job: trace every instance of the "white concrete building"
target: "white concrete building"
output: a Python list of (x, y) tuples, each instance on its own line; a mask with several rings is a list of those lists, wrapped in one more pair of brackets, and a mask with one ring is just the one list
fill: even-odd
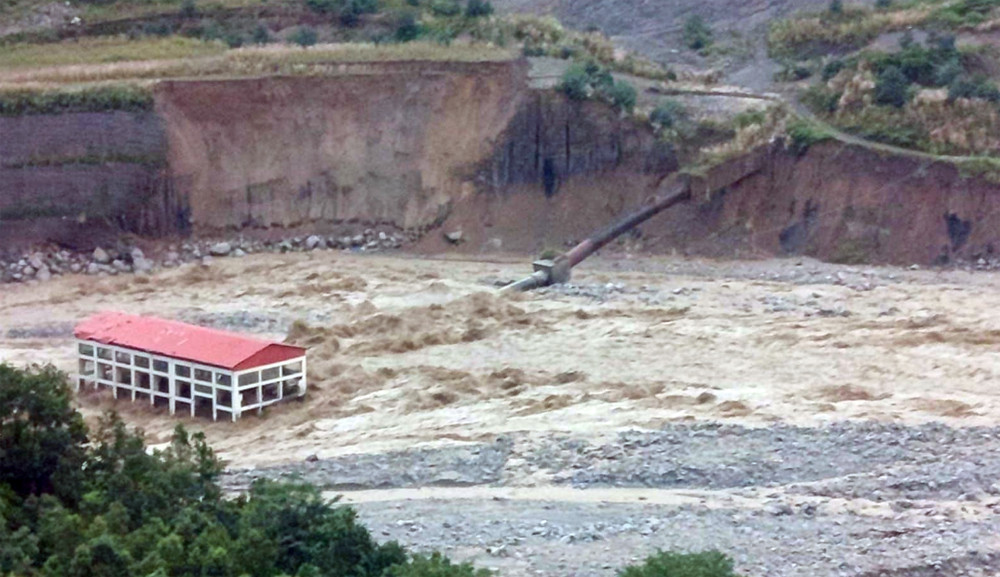
[(263, 408), (289, 398), (302, 397), (306, 391), (306, 350), (301, 347), (255, 339), (240, 334), (155, 318), (117, 313), (101, 313), (82, 322), (75, 329), (79, 360), (77, 387), (109, 388), (117, 399), (126, 396), (134, 402), (147, 402), (151, 405), (168, 407), (171, 414), (181, 410), (218, 418), (220, 413), (235, 421), (244, 412), (251, 410), (261, 412)]

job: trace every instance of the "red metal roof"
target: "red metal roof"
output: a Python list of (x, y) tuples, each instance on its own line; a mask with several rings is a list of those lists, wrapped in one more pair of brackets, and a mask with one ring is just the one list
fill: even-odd
[(77, 338), (144, 351), (150, 353), (232, 370), (240, 370), (295, 359), (305, 355), (305, 348), (255, 339), (237, 333), (202, 327), (174, 321), (115, 312), (104, 312), (88, 318), (77, 325), (74, 332)]

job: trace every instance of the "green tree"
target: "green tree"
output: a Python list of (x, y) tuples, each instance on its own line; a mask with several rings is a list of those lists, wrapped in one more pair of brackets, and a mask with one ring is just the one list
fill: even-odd
[(586, 66), (580, 63), (574, 63), (564, 72), (560, 85), (560, 90), (568, 97), (572, 100), (585, 100), (591, 95), (591, 78), (587, 71)]
[(270, 33), (267, 28), (263, 24), (259, 24), (252, 33), (249, 41), (254, 44), (261, 45), (269, 43), (271, 39)]
[(607, 90), (608, 97), (613, 106), (622, 111), (630, 113), (633, 111), (637, 101), (637, 91), (630, 83), (623, 81), (617, 81)]
[(405, 553), (394, 543), (378, 546), (364, 527), (356, 523), (356, 513), (348, 507), (339, 507), (324, 499), (315, 487), (304, 484), (280, 484), (267, 481), (257, 481), (251, 488), (247, 502), (241, 511), (239, 531), (243, 535), (253, 528), (278, 545), (274, 566), (288, 574), (293, 574), (304, 564), (314, 565), (326, 574), (348, 577), (362, 577), (379, 574), (387, 568), (405, 561)]
[(432, 13), (437, 16), (444, 16), (446, 17), (455, 16), (463, 12), (458, 0), (432, 0), (430, 7)]
[(669, 99), (658, 103), (650, 115), (650, 119), (653, 124), (661, 128), (668, 129), (672, 129), (687, 121), (689, 117), (686, 108), (678, 100)]
[(836, 16), (842, 15), (844, 11), (843, 0), (831, 0), (828, 9), (829, 13)]
[(291, 42), (302, 47), (306, 47), (314, 45), (317, 43), (318, 37), (316, 30), (308, 26), (301, 26), (295, 30), (289, 38)]
[(875, 103), (901, 108), (908, 102), (911, 95), (909, 79), (906, 76), (898, 67), (890, 66), (885, 69), (877, 76), (874, 94)]
[(87, 432), (82, 417), (70, 405), (71, 394), (65, 375), (51, 366), (37, 367), (22, 371), (5, 364), (0, 364), (0, 487), (7, 485), (17, 498), (50, 493), (70, 502), (75, 502), (82, 493), (84, 477), (82, 470), (86, 455)]
[(395, 34), (395, 39), (399, 42), (409, 42), (417, 39), (421, 33), (421, 28), (414, 14), (410, 12), (406, 12), (400, 16), (397, 22)]
[(490, 571), (483, 569), (475, 569), (470, 563), (454, 564), (440, 553), (436, 552), (429, 556), (415, 555), (408, 563), (391, 566), (386, 573), (386, 577), (487, 577), (491, 575)]
[(714, 41), (712, 31), (700, 15), (694, 14), (686, 19), (683, 32), (683, 40), (685, 45), (690, 49), (698, 51), (704, 50), (712, 45)]
[(713, 551), (691, 554), (683, 554), (661, 551), (656, 554), (648, 557), (643, 564), (630, 566), (618, 572), (619, 577), (736, 577), (731, 559), (721, 553)]
[(468, 0), (465, 13), (466, 17), (471, 18), (487, 17), (492, 15), (495, 9), (489, 0)]
[[(65, 390), (65, 375), (50, 369), (17, 370), (2, 365), (3, 454), (0, 463), (15, 457), (39, 480), (13, 488), (7, 481), (0, 483), (0, 574), (28, 577), (271, 577), (282, 575), (301, 577), (373, 577), (385, 575), (391, 566), (415, 576), (468, 577), (471, 567), (452, 564), (442, 557), (408, 559), (405, 551), (396, 543), (378, 544), (358, 521), (353, 510), (322, 498), (318, 489), (308, 485), (259, 482), (247, 494), (235, 499), (224, 499), (217, 481), (223, 467), (201, 434), (190, 435), (179, 425), (167, 449), (149, 452), (141, 432), (130, 430), (112, 413), (102, 418), (88, 445), (86, 431)], [(56, 490), (68, 486), (59, 477), (67, 463), (74, 463), (80, 476), (69, 470), (64, 477), (75, 481), (71, 491)], [(78, 435), (57, 434), (78, 427)]]
[(340, 10), (340, 20), (343, 25), (348, 26), (355, 26), (360, 20), (362, 15), (369, 14), (375, 14), (378, 10), (378, 5), (377, 0), (348, 0)]

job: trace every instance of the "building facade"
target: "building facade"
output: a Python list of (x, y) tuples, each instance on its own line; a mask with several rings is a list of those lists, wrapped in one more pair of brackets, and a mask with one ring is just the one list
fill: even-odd
[(79, 362), (77, 388), (110, 389), (115, 397), (168, 408), (172, 415), (179, 410), (209, 416), (214, 420), (228, 416), (234, 421), (247, 411), (256, 410), (259, 414), (265, 407), (288, 399), (302, 397), (307, 392), (305, 348), (254, 339), (240, 334), (155, 318), (117, 313), (102, 313), (80, 323), (75, 330)]

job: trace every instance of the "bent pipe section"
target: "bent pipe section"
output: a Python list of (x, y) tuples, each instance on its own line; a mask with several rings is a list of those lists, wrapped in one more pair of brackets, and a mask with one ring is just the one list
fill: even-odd
[(581, 262), (621, 235), (663, 211), (691, 198), (690, 178), (682, 176), (667, 192), (654, 198), (651, 202), (620, 220), (596, 232), (567, 252), (557, 257), (551, 267), (535, 271), (532, 275), (502, 288), (502, 292), (527, 291), (553, 284), (559, 284), (569, 280), (569, 271)]

